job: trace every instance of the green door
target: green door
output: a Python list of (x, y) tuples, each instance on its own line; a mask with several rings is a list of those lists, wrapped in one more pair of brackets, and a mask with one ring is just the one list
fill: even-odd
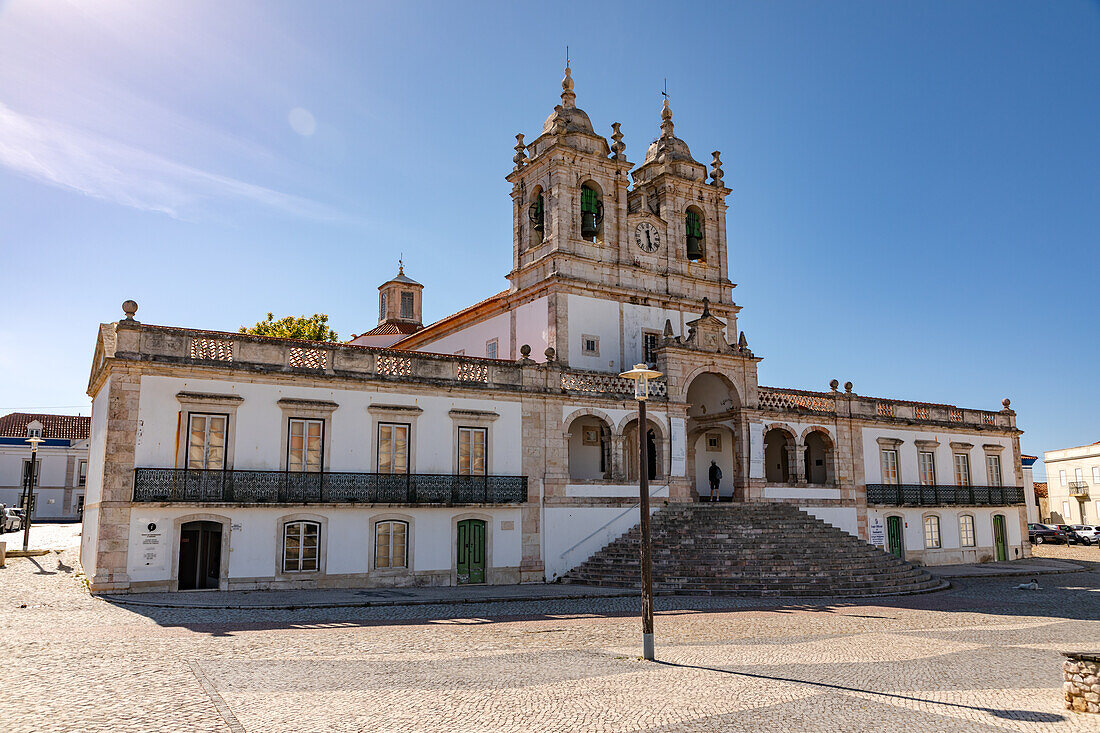
[(1007, 548), (1005, 524), (1005, 517), (1002, 515), (994, 515), (993, 520), (993, 525), (995, 546), (996, 560), (1001, 561), (1007, 560)]
[(458, 522), (457, 529), (457, 583), (462, 584), (479, 584), (485, 582), (485, 540), (486, 524), (483, 520), (469, 519)]
[(902, 525), (901, 518), (897, 516), (888, 516), (887, 521), (888, 552), (900, 558), (904, 558), (904, 554), (902, 536)]

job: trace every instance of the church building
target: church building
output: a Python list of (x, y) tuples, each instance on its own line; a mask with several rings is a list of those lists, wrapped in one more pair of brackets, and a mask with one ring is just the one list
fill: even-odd
[[(124, 304), (125, 319), (101, 325), (89, 385), (93, 403), (82, 560), (94, 591), (338, 587), (556, 581), (599, 558), (638, 525), (638, 475), (648, 474), (655, 518), (710, 503), (712, 466), (721, 473), (714, 511), (759, 507), (797, 517), (860, 547), (916, 565), (1010, 559), (1029, 555), (1018, 429), (1007, 398), (997, 411), (865, 396), (834, 380), (821, 392), (759, 385), (756, 356), (741, 329), (729, 271), (726, 226), (728, 196), (718, 150), (704, 166), (677, 135), (666, 97), (657, 134), (639, 164), (629, 161), (618, 122), (611, 125), (610, 145), (576, 103), (573, 78), (567, 66), (560, 99), (532, 142), (517, 134), (511, 182), (513, 255), (508, 288), (435, 323), (422, 324), (423, 286), (400, 269), (379, 287), (378, 326), (342, 345), (140, 323), (132, 300)], [(618, 374), (642, 362), (664, 375), (650, 384), (647, 423), (639, 426), (632, 384)], [(708, 514), (720, 529), (726, 515)]]

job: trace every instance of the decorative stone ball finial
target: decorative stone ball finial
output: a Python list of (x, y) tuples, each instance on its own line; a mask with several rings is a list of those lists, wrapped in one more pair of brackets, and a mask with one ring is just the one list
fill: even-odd
[(515, 166), (514, 170), (517, 171), (523, 168), (527, 163), (526, 147), (524, 143), (524, 136), (522, 133), (516, 135), (517, 144), (514, 147), (516, 154), (513, 159)]
[(713, 151), (712, 156), (713, 156), (711, 164), (711, 185), (718, 187), (723, 187), (723, 180), (724, 172), (722, 169), (722, 163), (720, 159), (720, 151)]
[(1003, 407), (1007, 410), (1010, 409), (1011, 402), (1009, 398), (1005, 398), (1002, 402)]
[(672, 137), (674, 134), (674, 124), (672, 121), (672, 113), (667, 96), (664, 100), (661, 114), (662, 122), (660, 126), (662, 131), (662, 137)]
[(520, 348), (520, 353), (523, 358), (529, 358), (531, 351), (531, 346), (528, 344), (523, 344)]
[(138, 305), (136, 301), (129, 299), (122, 303), (122, 309), (126, 317), (126, 320), (134, 320), (134, 315), (138, 309)]
[(853, 384), (851, 381), (847, 381), (846, 383), (845, 381), (844, 388), (846, 393), (851, 393), (853, 389)]
[(839, 383), (840, 382), (835, 378), (831, 380), (829, 384), (831, 391), (836, 392), (838, 391)]
[(573, 92), (574, 82), (571, 76), (571, 69), (567, 62), (564, 72), (564, 77), (562, 81), (562, 92), (561, 96), (562, 102), (562, 106), (567, 109), (575, 108), (575, 93)]
[(555, 359), (556, 351), (553, 347), (549, 347), (543, 352), (547, 362), (553, 362)]
[(620, 130), (620, 122), (616, 122), (612, 124), (613, 132), (612, 138), (613, 142), (611, 149), (614, 159), (621, 160), (624, 158), (625, 145), (622, 141), (623, 139), (623, 135)]

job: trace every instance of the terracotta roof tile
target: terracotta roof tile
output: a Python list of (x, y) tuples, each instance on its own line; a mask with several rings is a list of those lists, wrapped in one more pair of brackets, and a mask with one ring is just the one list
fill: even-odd
[(26, 437), (28, 424), (37, 420), (43, 427), (42, 437), (50, 439), (83, 440), (89, 438), (90, 426), (90, 417), (73, 415), (60, 415), (29, 413), (11, 413), (0, 418), (0, 437)]
[(367, 332), (360, 334), (357, 338), (365, 336), (395, 335), (393, 334), (409, 335), (419, 331), (423, 328), (417, 324), (407, 323), (389, 322), (391, 323), (384, 323)]
[(1036, 497), (1043, 498), (1048, 497), (1048, 482), (1034, 482), (1034, 488)]

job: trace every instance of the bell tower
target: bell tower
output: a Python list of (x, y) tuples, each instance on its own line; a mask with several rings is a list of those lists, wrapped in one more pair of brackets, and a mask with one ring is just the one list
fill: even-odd
[[(509, 276), (513, 292), (556, 275), (590, 280), (597, 273), (606, 281), (612, 274), (608, 266), (619, 262), (619, 246), (625, 236), (626, 202), (630, 164), (622, 153), (625, 149), (617, 122), (613, 127), (614, 146), (595, 132), (587, 114), (577, 106), (571, 69), (567, 63), (562, 81), (561, 101), (545, 121), (540, 135), (530, 144), (525, 143), (523, 134), (517, 135), (515, 167), (506, 179), (512, 184), (513, 214), (513, 268)], [(606, 272), (592, 273), (593, 266)]]

